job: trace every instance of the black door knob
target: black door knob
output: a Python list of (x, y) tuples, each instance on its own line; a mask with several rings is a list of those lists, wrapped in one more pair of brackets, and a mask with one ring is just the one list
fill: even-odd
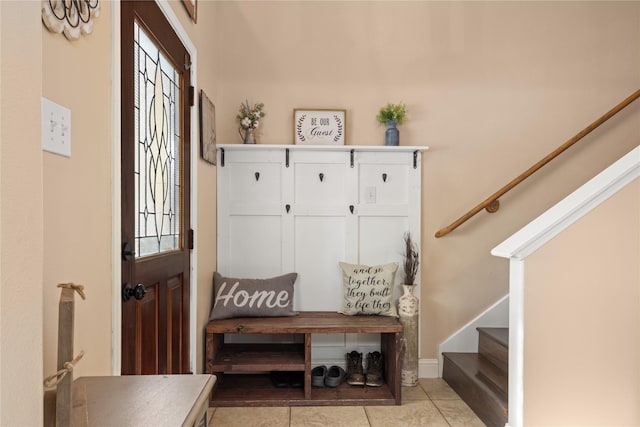
[(147, 292), (143, 284), (139, 284), (133, 287), (128, 283), (126, 283), (123, 288), (122, 295), (123, 301), (128, 301), (132, 296), (137, 300), (142, 300)]

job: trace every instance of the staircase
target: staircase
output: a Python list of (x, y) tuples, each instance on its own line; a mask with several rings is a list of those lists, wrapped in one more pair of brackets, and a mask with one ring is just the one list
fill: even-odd
[(459, 353), (447, 352), (443, 353), (443, 378), (456, 392), (488, 427), (504, 427), (508, 420), (508, 342), (509, 332), (508, 328), (476, 328), (479, 334), (478, 353)]

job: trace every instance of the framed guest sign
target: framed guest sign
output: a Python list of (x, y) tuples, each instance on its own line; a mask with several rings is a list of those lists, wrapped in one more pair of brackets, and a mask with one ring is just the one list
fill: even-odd
[(346, 110), (342, 109), (338, 110), (322, 109), (296, 109), (294, 111), (294, 144), (319, 145), (344, 145), (346, 132)]

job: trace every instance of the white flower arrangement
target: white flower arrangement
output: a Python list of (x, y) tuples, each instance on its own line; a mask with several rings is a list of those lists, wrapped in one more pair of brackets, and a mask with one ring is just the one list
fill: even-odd
[(254, 130), (258, 127), (260, 123), (260, 119), (266, 115), (263, 111), (264, 105), (263, 103), (257, 103), (251, 108), (247, 100), (243, 103), (241, 103), (238, 115), (236, 117), (239, 122), (241, 128), (245, 130)]

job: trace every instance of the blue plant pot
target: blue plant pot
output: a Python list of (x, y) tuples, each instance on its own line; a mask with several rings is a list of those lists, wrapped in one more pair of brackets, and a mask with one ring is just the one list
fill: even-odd
[(385, 146), (399, 146), (399, 131), (397, 128), (397, 123), (394, 121), (388, 121), (386, 124), (387, 128), (385, 132)]

